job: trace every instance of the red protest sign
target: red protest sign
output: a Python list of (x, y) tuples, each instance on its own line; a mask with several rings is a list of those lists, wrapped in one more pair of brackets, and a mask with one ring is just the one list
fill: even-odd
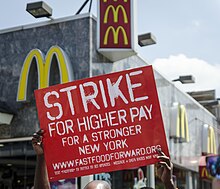
[(44, 143), (45, 157), (50, 181), (53, 181), (65, 178), (71, 178), (85, 175), (118, 170), (142, 166), (157, 162), (157, 155), (156, 148), (160, 148), (168, 155), (168, 151), (158, 98), (155, 83), (152, 66), (148, 66), (139, 68), (118, 72), (57, 85), (35, 91), (36, 101), (40, 123), (40, 127), (45, 130)]

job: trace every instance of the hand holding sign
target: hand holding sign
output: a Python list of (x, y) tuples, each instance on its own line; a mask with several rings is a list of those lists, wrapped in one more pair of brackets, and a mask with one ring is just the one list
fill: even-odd
[[(45, 131), (45, 143), (44, 147), (49, 177), (51, 181), (64, 178), (75, 177), (102, 172), (106, 170), (112, 171), (141, 166), (158, 162), (156, 148), (162, 149), (168, 154), (167, 146), (154, 78), (153, 71), (151, 66), (118, 72), (58, 85), (35, 91), (39, 119), (41, 128)], [(61, 152), (63, 156), (55, 156)]]
[(165, 153), (160, 150), (157, 150), (159, 154), (157, 158), (160, 160), (157, 166), (157, 174), (158, 176), (165, 185), (167, 189), (175, 189), (174, 183), (172, 178), (173, 166), (172, 162), (171, 162), (169, 157), (164, 154)]
[(39, 130), (39, 131), (33, 134), (32, 143), (33, 148), (36, 153), (37, 156), (45, 155), (44, 154), (42, 140), (43, 130)]

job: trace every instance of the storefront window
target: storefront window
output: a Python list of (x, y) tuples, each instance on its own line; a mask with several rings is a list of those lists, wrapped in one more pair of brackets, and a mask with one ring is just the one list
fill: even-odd
[(186, 170), (179, 169), (174, 167), (173, 171), (173, 175), (177, 176), (176, 177), (176, 181), (178, 189), (187, 189), (186, 176), (187, 172), (186, 174)]
[(7, 189), (31, 189), (33, 186), (34, 182), (35, 164), (36, 158), (33, 152), (32, 146), (30, 141), (27, 141), (23, 142), (18, 142), (2, 143), (0, 149), (0, 188)]

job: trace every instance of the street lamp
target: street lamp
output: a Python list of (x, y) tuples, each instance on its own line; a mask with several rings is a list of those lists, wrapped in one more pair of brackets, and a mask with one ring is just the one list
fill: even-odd
[(211, 108), (219, 107), (220, 105), (220, 99), (219, 98), (212, 100), (208, 100), (200, 101), (199, 103), (204, 106), (213, 107)]
[(36, 18), (46, 17), (52, 19), (52, 8), (44, 2), (42, 1), (38, 1), (40, 2), (28, 3), (26, 7), (26, 11), (30, 13), (30, 14)]
[(179, 76), (179, 78), (177, 79), (172, 80), (173, 82), (178, 81), (179, 81), (183, 84), (195, 83), (195, 78), (191, 75), (187, 75), (183, 76)]
[(146, 33), (144, 34), (138, 35), (138, 43), (141, 47), (150, 45), (155, 44), (156, 44), (156, 37), (151, 33)]

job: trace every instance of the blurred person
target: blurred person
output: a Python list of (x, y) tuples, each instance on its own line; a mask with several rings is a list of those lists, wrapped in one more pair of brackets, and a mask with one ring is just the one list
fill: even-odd
[[(33, 134), (32, 141), (32, 145), (37, 157), (37, 158), (34, 182), (34, 189), (51, 189), (49, 181), (46, 167), (46, 163), (44, 158), (43, 141), (43, 130), (39, 130), (39, 131)], [(169, 158), (162, 151), (158, 149), (158, 159), (161, 161), (157, 164), (159, 165), (158, 170), (158, 175), (161, 180), (164, 184), (166, 188), (167, 189), (176, 189), (173, 182), (172, 177), (172, 164)], [(86, 189), (111, 189), (111, 187), (109, 183), (105, 181), (99, 180), (95, 180), (90, 182), (83, 188)]]

